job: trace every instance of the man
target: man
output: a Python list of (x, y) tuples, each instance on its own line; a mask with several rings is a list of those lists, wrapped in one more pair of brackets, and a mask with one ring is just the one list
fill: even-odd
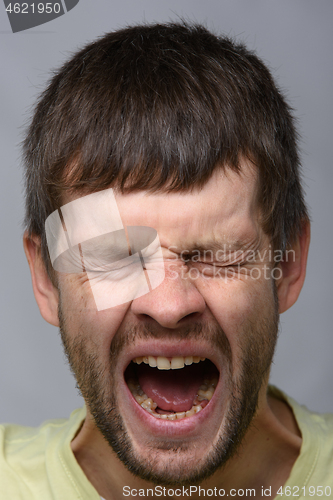
[(183, 24), (137, 26), (111, 33), (84, 48), (59, 70), (40, 99), (25, 142), (27, 212), (24, 244), (32, 276), (34, 293), (43, 318), (60, 329), (65, 350), (87, 408), (74, 412), (68, 421), (50, 421), (37, 430), (8, 426), (2, 427), (1, 498), (48, 499), (114, 499), (137, 496), (253, 496), (330, 496), (332, 487), (331, 418), (312, 414), (267, 384), (278, 331), (279, 316), (296, 302), (304, 281), (309, 240), (309, 222), (301, 188), (295, 128), (289, 108), (262, 62), (242, 45), (214, 35), (202, 27)]

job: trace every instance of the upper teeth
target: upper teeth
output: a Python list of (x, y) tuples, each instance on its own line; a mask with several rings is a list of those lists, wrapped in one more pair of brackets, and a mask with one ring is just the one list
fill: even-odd
[(137, 357), (132, 360), (134, 363), (141, 364), (142, 362), (152, 367), (156, 367), (161, 370), (180, 369), (186, 365), (190, 365), (193, 363), (197, 363), (206, 359), (207, 358), (196, 356), (188, 356), (184, 357), (180, 356), (169, 358), (161, 356), (153, 357), (155, 356), (140, 356), (142, 357)]

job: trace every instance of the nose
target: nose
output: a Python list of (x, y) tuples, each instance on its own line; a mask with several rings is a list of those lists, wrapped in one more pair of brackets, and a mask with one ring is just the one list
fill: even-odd
[(147, 294), (135, 299), (132, 303), (131, 308), (132, 312), (140, 319), (145, 319), (149, 318), (155, 321), (161, 326), (166, 328), (175, 329), (181, 326), (187, 321), (195, 320), (197, 321), (204, 311), (206, 306), (204, 299), (193, 283), (185, 276), (184, 278), (179, 272), (175, 277), (175, 272), (169, 272), (165, 265), (165, 279), (160, 285)]

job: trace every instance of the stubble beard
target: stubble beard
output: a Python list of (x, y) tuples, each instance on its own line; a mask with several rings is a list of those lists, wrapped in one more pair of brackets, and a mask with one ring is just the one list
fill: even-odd
[[(124, 420), (120, 412), (115, 382), (115, 375), (119, 353), (139, 339), (161, 338), (161, 334), (147, 326), (143, 328), (132, 328), (120, 336), (115, 335), (111, 343), (109, 368), (102, 366), (97, 354), (88, 351), (86, 345), (86, 335), (82, 331), (73, 339), (67, 334), (66, 319), (60, 299), (59, 304), (59, 320), (61, 336), (70, 367), (77, 381), (77, 385), (94, 420), (97, 427), (113, 450), (129, 471), (140, 478), (156, 484), (168, 486), (197, 484), (208, 478), (218, 469), (224, 466), (237, 451), (252, 421), (257, 409), (259, 391), (267, 377), (274, 353), (278, 332), (279, 319), (276, 293), (274, 289), (274, 307), (265, 318), (261, 317), (254, 322), (249, 322), (241, 337), (246, 340), (241, 349), (242, 353), (240, 365), (241, 369), (237, 380), (232, 379), (232, 360), (230, 344), (225, 334), (218, 324), (211, 326), (196, 324), (178, 334), (172, 333), (174, 340), (204, 338), (209, 339), (213, 346), (222, 352), (229, 369), (229, 402), (220, 429), (218, 438), (207, 456), (199, 461), (189, 471), (189, 448), (178, 442), (171, 442), (166, 447), (165, 440), (150, 450), (150, 458), (145, 458), (137, 454), (127, 432)], [(157, 455), (162, 452), (168, 456), (163, 461), (165, 465), (161, 467)]]

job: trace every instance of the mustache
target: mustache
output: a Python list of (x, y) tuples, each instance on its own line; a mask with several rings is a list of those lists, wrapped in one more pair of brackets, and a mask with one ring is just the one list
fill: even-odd
[(110, 360), (113, 364), (122, 352), (139, 341), (145, 341), (149, 344), (149, 341), (158, 339), (163, 340), (168, 340), (176, 343), (185, 339), (191, 341), (201, 340), (203, 339), (207, 341), (217, 350), (223, 353), (227, 359), (231, 364), (232, 358), (231, 347), (228, 339), (222, 328), (217, 324), (203, 324), (198, 322), (178, 329), (167, 331), (163, 330), (155, 325), (149, 324), (133, 325), (128, 327), (123, 331), (118, 331), (115, 335), (111, 342), (110, 349)]

